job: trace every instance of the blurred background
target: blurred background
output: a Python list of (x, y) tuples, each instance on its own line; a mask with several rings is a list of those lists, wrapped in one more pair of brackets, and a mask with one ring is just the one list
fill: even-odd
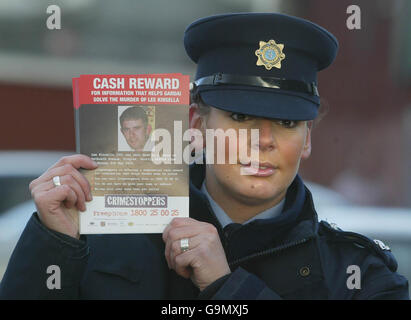
[[(312, 133), (312, 156), (302, 164), (300, 173), (312, 190), (320, 218), (336, 223), (342, 228), (363, 233), (372, 238), (380, 239), (390, 246), (399, 263), (399, 272), (411, 279), (411, 19), (411, 0), (195, 0), (124, 0), (120, 1), (94, 0), (47, 1), (43, 0), (0, 0), (0, 280), (7, 265), (8, 259), (25, 224), (35, 209), (28, 190), (28, 183), (37, 177), (62, 156), (75, 153), (74, 114), (72, 104), (71, 79), (82, 74), (109, 74), (180, 73), (194, 75), (195, 66), (185, 54), (182, 40), (185, 27), (195, 19), (214, 14), (232, 12), (280, 12), (308, 19), (330, 30), (339, 40), (340, 50), (334, 65), (319, 74), (319, 88), (323, 104), (329, 112)], [(46, 28), (47, 7), (54, 4), (61, 8), (61, 30), (50, 30)], [(347, 29), (347, 7), (354, 4), (361, 8), (361, 30)]]

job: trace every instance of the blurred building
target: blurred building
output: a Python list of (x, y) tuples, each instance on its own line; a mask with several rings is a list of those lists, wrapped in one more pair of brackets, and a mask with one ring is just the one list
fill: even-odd
[(333, 66), (319, 75), (319, 88), (324, 104), (329, 110), (328, 114), (313, 132), (313, 150), (311, 158), (302, 164), (301, 172), (304, 178), (330, 187), (340, 192), (355, 203), (369, 205), (411, 206), (411, 104), (411, 21), (411, 2), (406, 0), (358, 0), (354, 2), (361, 8), (361, 30), (349, 30), (346, 25), (348, 7), (353, 1), (305, 0), (207, 0), (194, 2), (186, 0), (125, 0), (120, 3), (107, 0), (53, 1), (62, 8), (62, 30), (47, 30), (46, 25), (48, 0), (27, 1), (0, 0), (0, 73), (1, 121), (0, 150), (75, 150), (74, 119), (72, 104), (71, 78), (83, 74), (129, 74), (179, 72), (194, 75), (194, 65), (185, 54), (182, 39), (185, 27), (196, 18), (218, 13), (252, 11), (258, 12), (275, 11), (297, 15), (322, 25), (336, 35), (340, 43), (340, 52)]

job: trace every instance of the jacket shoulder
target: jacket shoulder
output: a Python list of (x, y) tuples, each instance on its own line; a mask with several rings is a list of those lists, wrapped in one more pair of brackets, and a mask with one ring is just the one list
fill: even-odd
[(320, 236), (324, 236), (329, 241), (337, 243), (347, 243), (351, 245), (353, 249), (360, 249), (365, 250), (369, 253), (380, 258), (389, 269), (394, 272), (397, 270), (398, 264), (396, 260), (391, 251), (390, 247), (385, 244), (380, 240), (375, 239), (371, 239), (361, 234), (349, 231), (345, 231), (339, 228), (336, 224), (325, 221), (319, 221), (319, 232)]

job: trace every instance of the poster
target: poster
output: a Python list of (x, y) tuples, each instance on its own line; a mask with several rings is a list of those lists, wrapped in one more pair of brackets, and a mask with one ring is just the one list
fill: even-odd
[[(84, 75), (73, 79), (73, 99), (75, 111), (76, 135), (76, 146), (77, 152), (88, 156), (99, 164), (96, 170), (81, 170), (91, 185), (93, 200), (86, 203), (87, 210), (80, 213), (80, 234), (133, 233), (161, 233), (169, 222), (175, 217), (189, 217), (188, 164), (181, 160), (182, 149), (188, 145), (188, 141), (182, 141), (181, 132), (188, 130), (189, 77), (179, 74), (158, 74), (156, 75)], [(168, 145), (165, 149), (157, 147)]]

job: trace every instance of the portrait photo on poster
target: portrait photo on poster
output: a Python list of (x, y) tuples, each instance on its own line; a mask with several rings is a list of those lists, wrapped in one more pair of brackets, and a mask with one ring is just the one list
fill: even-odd
[(118, 152), (137, 151), (151, 151), (152, 143), (150, 137), (155, 128), (155, 106), (126, 106), (118, 105)]

